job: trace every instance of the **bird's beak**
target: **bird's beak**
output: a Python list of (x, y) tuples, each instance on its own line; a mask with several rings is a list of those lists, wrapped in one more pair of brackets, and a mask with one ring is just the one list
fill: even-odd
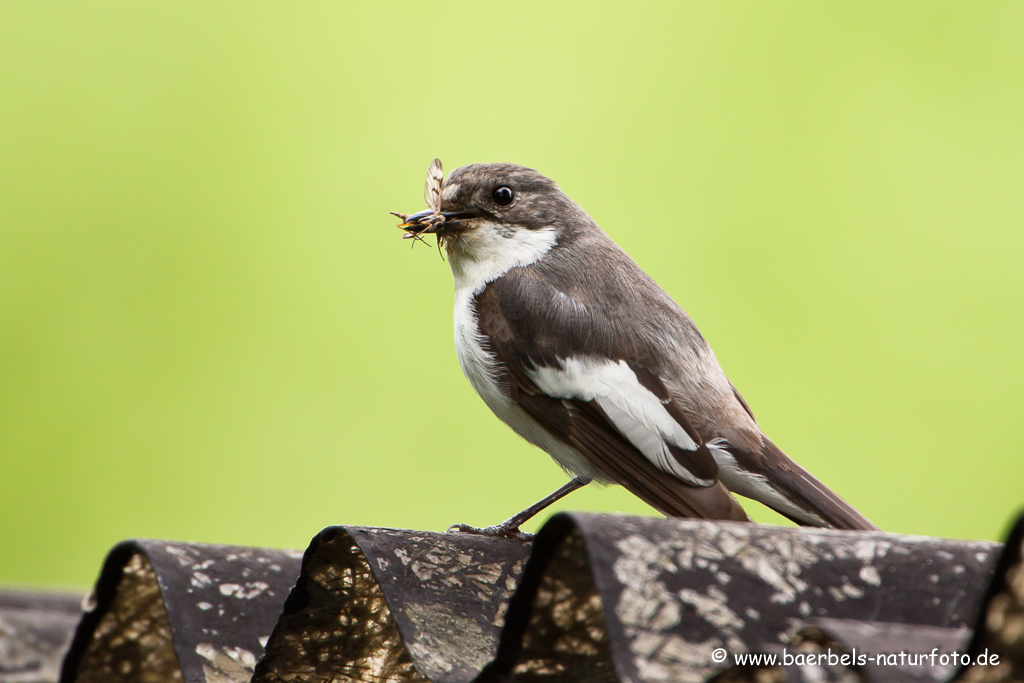
[(480, 215), (470, 211), (459, 211), (441, 212), (444, 221), (428, 222), (424, 223), (425, 219), (434, 215), (433, 210), (427, 209), (411, 215), (392, 213), (404, 221), (397, 227), (419, 234), (429, 234), (438, 232), (445, 224), (477, 217)]

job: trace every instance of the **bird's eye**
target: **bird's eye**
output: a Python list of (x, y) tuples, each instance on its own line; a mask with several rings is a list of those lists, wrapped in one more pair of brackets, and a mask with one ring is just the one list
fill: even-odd
[(492, 198), (495, 203), (500, 206), (509, 206), (513, 201), (515, 196), (513, 190), (507, 186), (499, 186), (492, 192)]

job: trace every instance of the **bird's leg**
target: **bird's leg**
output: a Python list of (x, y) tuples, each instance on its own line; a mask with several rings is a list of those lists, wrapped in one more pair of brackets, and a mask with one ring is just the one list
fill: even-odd
[(482, 528), (478, 528), (463, 524), (454, 524), (447, 531), (475, 534), (496, 537), (504, 537), (525, 540), (532, 538), (532, 534), (528, 534), (520, 531), (519, 527), (524, 523), (555, 502), (572, 492), (588, 484), (590, 479), (578, 476), (542, 499), (497, 525)]

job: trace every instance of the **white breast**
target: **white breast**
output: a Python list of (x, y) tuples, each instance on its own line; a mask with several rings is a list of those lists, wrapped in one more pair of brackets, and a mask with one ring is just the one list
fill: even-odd
[(495, 358), (482, 347), (474, 299), (487, 285), (513, 268), (532, 264), (544, 256), (556, 243), (558, 237), (554, 228), (531, 230), (513, 225), (506, 225), (480, 220), (467, 232), (460, 235), (449, 250), (449, 260), (455, 281), (454, 332), (457, 355), (463, 372), (488, 406), (497, 414), (503, 405), (510, 402), (496, 386)]
[(454, 318), (454, 337), (457, 356), (464, 374), (474, 388), (488, 406), (503, 419), (502, 414), (512, 402), (500, 389), (497, 382), (497, 362), (492, 354), (484, 349), (475, 308), (474, 293), (466, 287), (455, 291)]
[(476, 391), (494, 414), (523, 438), (547, 452), (561, 467), (572, 474), (584, 476), (597, 481), (607, 481), (579, 452), (554, 438), (520, 407), (512, 402), (497, 380), (499, 374), (498, 363), (492, 354), (483, 347), (475, 305), (475, 292), (467, 287), (456, 289), (454, 312), (454, 333), (457, 356), (463, 372)]

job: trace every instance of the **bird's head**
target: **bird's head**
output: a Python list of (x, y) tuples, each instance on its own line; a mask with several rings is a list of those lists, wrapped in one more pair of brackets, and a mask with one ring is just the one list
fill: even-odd
[(403, 217), (402, 228), (412, 235), (435, 234), (453, 257), (463, 256), (471, 258), (486, 257), (493, 251), (519, 248), (525, 242), (534, 243), (548, 239), (557, 240), (557, 235), (586, 215), (554, 182), (531, 168), (512, 164), (471, 164), (455, 169), (440, 187), (440, 220), (437, 212), (431, 209)]

